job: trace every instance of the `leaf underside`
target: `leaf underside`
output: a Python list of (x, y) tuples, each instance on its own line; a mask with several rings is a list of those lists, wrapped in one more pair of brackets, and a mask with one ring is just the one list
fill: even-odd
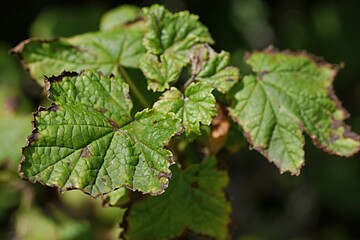
[(57, 187), (62, 190), (73, 189), (80, 189), (94, 197), (104, 194), (121, 187), (125, 187), (154, 195), (162, 193), (167, 186), (171, 174), (169, 167), (173, 162), (171, 153), (163, 147), (173, 135), (182, 130), (178, 119), (172, 114), (161, 113), (157, 111), (146, 109), (132, 117), (130, 114), (132, 103), (129, 97), (127, 84), (119, 77), (106, 77), (94, 71), (86, 71), (80, 74), (72, 72), (64, 72), (61, 76), (48, 78), (46, 84), (50, 99), (54, 101), (53, 106), (48, 109), (40, 108), (34, 115), (34, 129), (28, 144), (23, 151), (23, 158), (21, 164), (21, 175), (31, 181)]
[(249, 55), (246, 60), (256, 74), (247, 76), (243, 79), (242, 88), (235, 95), (235, 103), (229, 110), (234, 120), (243, 127), (244, 133), (251, 145), (279, 167), (281, 172), (288, 171), (293, 174), (299, 174), (299, 170), (304, 163), (304, 138), (302, 134), (303, 129), (307, 132), (317, 146), (332, 154), (343, 156), (350, 156), (360, 150), (359, 136), (351, 132), (349, 127), (344, 122), (348, 115), (332, 90), (332, 82), (338, 70), (335, 66), (315, 60), (314, 58), (305, 53), (278, 52), (269, 48), (262, 52), (255, 52)]
[(225, 171), (216, 169), (216, 158), (208, 158), (201, 164), (195, 164), (184, 170), (180, 170), (176, 165), (172, 167), (173, 176), (168, 189), (164, 194), (155, 198), (151, 197), (142, 202), (134, 203), (128, 210), (125, 220), (125, 231), (123, 234), (126, 239), (142, 240), (151, 239), (174, 239), (181, 236), (187, 230), (219, 240), (228, 238), (228, 225), (230, 222), (230, 216), (231, 208), (224, 192), (224, 188), (228, 183), (228, 177)]

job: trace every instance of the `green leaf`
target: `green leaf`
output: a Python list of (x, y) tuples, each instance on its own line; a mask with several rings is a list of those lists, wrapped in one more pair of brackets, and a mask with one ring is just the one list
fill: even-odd
[(160, 59), (155, 55), (148, 53), (143, 56), (143, 57), (140, 61), (140, 68), (148, 80), (148, 90), (158, 91), (162, 92), (170, 87), (169, 84), (173, 83), (179, 78), (181, 71), (182, 67), (175, 61), (166, 55), (161, 55)]
[[(186, 58), (186, 52), (197, 43), (214, 43), (209, 33), (207, 28), (198, 21), (198, 16), (191, 14), (187, 11), (178, 12), (174, 14), (167, 10), (162, 6), (156, 4), (148, 8), (142, 8), (145, 16), (148, 31), (145, 35), (144, 44), (148, 52), (157, 55), (165, 53), (175, 55), (179, 54)], [(180, 56), (173, 56), (176, 58), (180, 58)]]
[(162, 91), (169, 88), (169, 84), (174, 82), (179, 78), (182, 68), (189, 63), (189, 55), (194, 50), (194, 46), (203, 43), (214, 43), (207, 28), (198, 21), (198, 16), (190, 14), (188, 11), (179, 12), (174, 14), (165, 9), (164, 6), (154, 5), (149, 8), (144, 8), (143, 11), (145, 17), (147, 29), (143, 42), (148, 54), (143, 56), (140, 67), (144, 74), (149, 80), (149, 89), (156, 91)]
[(235, 67), (229, 65), (229, 60), (230, 60), (228, 52), (222, 51), (218, 54), (208, 45), (204, 45), (203, 47), (199, 48), (197, 52), (190, 56), (192, 69), (192, 73), (194, 77), (194, 80), (207, 82), (209, 84), (214, 88), (223, 93), (227, 92), (239, 79), (239, 69)]
[(230, 115), (244, 128), (244, 134), (252, 145), (272, 162), (279, 167), (281, 172), (288, 171), (294, 174), (299, 174), (299, 170), (304, 163), (304, 158), (302, 128), (307, 132), (317, 146), (330, 153), (342, 156), (350, 156), (359, 151), (360, 145), (359, 136), (351, 132), (349, 127), (345, 125), (344, 121), (348, 114), (342, 107), (332, 89), (332, 82), (338, 70), (335, 66), (321, 62), (302, 52), (295, 53), (287, 52), (278, 52), (268, 48), (263, 52), (254, 52), (247, 57), (247, 63), (251, 65), (256, 75), (251, 75), (244, 78), (242, 89), (235, 94), (236, 103), (230, 109)]
[(200, 129), (200, 123), (207, 125), (210, 125), (213, 118), (217, 113), (215, 105), (216, 105), (216, 101), (214, 96), (212, 94), (212, 87), (205, 83), (199, 83), (191, 83), (186, 89), (184, 94), (174, 87), (164, 93), (161, 97), (159, 101), (154, 104), (154, 109), (163, 112), (171, 112), (175, 113), (177, 118), (181, 119), (187, 136), (191, 133), (199, 135), (201, 134)]
[(57, 40), (40, 40), (32, 39), (24, 41), (12, 50), (12, 53), (16, 54), (34, 79), (41, 85), (43, 85), (43, 76), (59, 75), (63, 71), (79, 71), (88, 69), (101, 71), (106, 75), (118, 73), (118, 66), (137, 68), (139, 60), (145, 52), (145, 50), (142, 44), (143, 32), (127, 29), (125, 30), (119, 30), (112, 32), (99, 32), (83, 34), (69, 38), (61, 38)]
[(216, 160), (213, 158), (209, 158), (202, 164), (195, 164), (184, 170), (179, 170), (177, 166), (172, 167), (173, 176), (168, 189), (164, 194), (155, 198), (151, 197), (142, 202), (134, 203), (128, 211), (125, 220), (125, 239), (143, 240), (150, 239), (176, 239), (186, 232), (187, 230), (216, 239), (228, 239), (228, 225), (230, 222), (230, 214), (231, 208), (223, 190), (228, 183), (228, 177), (225, 171), (216, 169)]
[(25, 149), (21, 165), (21, 174), (24, 178), (50, 186), (55, 186), (62, 190), (73, 189), (79, 189), (95, 197), (121, 187), (125, 187), (154, 195), (162, 193), (167, 186), (171, 173), (168, 167), (173, 163), (171, 151), (165, 150), (164, 146), (172, 136), (181, 130), (180, 121), (176, 119), (174, 115), (146, 109), (141, 112), (136, 113), (134, 119), (130, 115), (132, 104), (128, 96), (128, 88), (121, 78), (115, 77), (108, 78), (96, 72), (86, 71), (80, 74), (66, 72), (59, 76), (47, 79), (47, 88), (54, 105), (48, 109), (41, 108), (34, 114), (34, 130)]
[(128, 191), (126, 188), (120, 188), (116, 190), (105, 195), (103, 199), (103, 206), (116, 206), (121, 208), (130, 201), (130, 197), (128, 193), (129, 189)]
[(116, 122), (120, 127), (132, 121), (132, 117), (130, 113), (133, 105), (129, 95), (129, 88), (122, 78), (111, 76), (110, 79), (94, 71), (87, 71), (80, 75), (75, 72), (65, 72), (61, 75), (57, 77), (45, 78), (45, 86), (50, 99), (61, 104), (65, 104), (69, 105), (74, 104), (79, 104), (92, 109), (104, 115), (106, 118), (111, 119)]
[(112, 9), (104, 14), (101, 19), (100, 24), (100, 30), (106, 32), (124, 28), (131, 29), (145, 29), (144, 22), (142, 11), (139, 7), (131, 5), (122, 5), (118, 7), (113, 9)]

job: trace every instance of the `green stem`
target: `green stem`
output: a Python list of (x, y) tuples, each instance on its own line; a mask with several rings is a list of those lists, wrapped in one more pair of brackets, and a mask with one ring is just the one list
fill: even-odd
[(118, 67), (119, 71), (124, 79), (127, 83), (132, 91), (143, 106), (143, 107), (147, 108), (150, 107), (150, 103), (144, 98), (140, 91), (130, 77), (126, 71), (123, 67), (119, 65)]
[(193, 75), (184, 83), (183, 87), (183, 91), (185, 91), (188, 86), (195, 80), (195, 76)]

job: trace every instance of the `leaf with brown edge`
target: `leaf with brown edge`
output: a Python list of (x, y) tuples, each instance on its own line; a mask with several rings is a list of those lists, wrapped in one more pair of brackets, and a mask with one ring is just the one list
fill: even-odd
[(349, 157), (359, 151), (360, 147), (359, 136), (350, 131), (350, 127), (343, 122), (349, 116), (332, 90), (332, 82), (338, 70), (336, 66), (323, 62), (304, 52), (294, 52), (287, 51), (279, 52), (269, 48), (261, 52), (255, 51), (247, 56), (246, 60), (256, 74), (247, 76), (243, 80), (241, 89), (235, 95), (235, 102), (229, 110), (233, 119), (243, 127), (244, 133), (251, 145), (279, 167), (281, 172), (289, 171), (293, 174), (299, 174), (299, 170), (304, 163), (304, 154), (303, 147), (304, 143), (303, 130), (307, 132), (317, 146), (332, 154)]
[(223, 93), (225, 93), (239, 80), (240, 74), (238, 67), (230, 66), (230, 56), (228, 52), (222, 51), (220, 53), (216, 53), (209, 45), (205, 44), (204, 46), (200, 47), (190, 55), (190, 59), (192, 68), (192, 75), (194, 80), (206, 82), (214, 88)]
[(60, 190), (79, 189), (95, 197), (111, 192), (121, 187), (125, 187), (153, 195), (161, 194), (167, 187), (171, 172), (169, 167), (173, 162), (171, 152), (164, 147), (171, 137), (182, 130), (180, 123), (173, 114), (168, 114), (146, 109), (131, 116), (132, 103), (128, 95), (128, 85), (119, 77), (106, 77), (94, 71), (86, 71), (80, 74), (64, 72), (61, 76), (47, 78), (47, 88), (49, 92), (49, 97), (54, 103), (49, 109), (41, 108), (34, 114), (33, 134), (29, 137), (27, 146), (23, 150), (23, 156), (20, 166), (20, 173), (22, 177), (34, 182), (39, 182), (45, 185), (58, 187)]

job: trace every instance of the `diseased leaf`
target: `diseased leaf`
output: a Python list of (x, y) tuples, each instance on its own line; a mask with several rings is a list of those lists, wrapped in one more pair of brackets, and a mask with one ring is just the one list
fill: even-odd
[(167, 186), (171, 174), (169, 167), (173, 162), (171, 153), (163, 147), (172, 136), (181, 130), (181, 125), (174, 115), (146, 109), (141, 112), (136, 113), (134, 119), (130, 115), (132, 104), (128, 97), (128, 88), (121, 78), (115, 77), (108, 78), (92, 71), (86, 71), (80, 74), (66, 72), (59, 76), (47, 79), (47, 88), (54, 105), (48, 109), (41, 108), (34, 114), (34, 129), (28, 144), (25, 148), (20, 170), (23, 177), (31, 181), (57, 187), (62, 190), (73, 189), (80, 189), (95, 197), (121, 187), (125, 187), (154, 195), (162, 193)]
[(61, 75), (57, 77), (53, 77), (45, 79), (46, 90), (47, 90), (49, 99), (62, 104), (80, 104), (92, 109), (104, 115), (106, 118), (111, 119), (117, 123), (120, 127), (130, 122), (132, 119), (130, 112), (133, 106), (132, 102), (129, 95), (129, 86), (120, 78), (113, 77), (107, 78), (95, 71), (88, 71), (80, 75), (75, 72), (65, 72)]
[(148, 53), (143, 56), (143, 57), (140, 61), (140, 68), (148, 80), (148, 90), (158, 91), (162, 92), (170, 87), (169, 84), (173, 83), (179, 78), (181, 71), (182, 67), (175, 61), (171, 58), (166, 55), (160, 55), (160, 59), (155, 55)]
[(236, 103), (230, 109), (230, 115), (244, 128), (245, 134), (251, 144), (272, 162), (279, 167), (281, 172), (288, 171), (294, 174), (299, 174), (299, 170), (304, 163), (304, 158), (302, 128), (307, 132), (317, 146), (330, 153), (342, 156), (350, 156), (358, 151), (360, 147), (359, 136), (351, 132), (349, 127), (345, 125), (344, 121), (348, 115), (339, 102), (332, 89), (332, 82), (338, 70), (335, 66), (315, 60), (314, 58), (305, 53), (278, 52), (268, 48), (263, 52), (254, 52), (247, 57), (247, 63), (252, 66), (253, 70), (256, 74), (245, 77), (243, 81), (243, 88), (235, 94)]
[(131, 29), (144, 29), (145, 27), (142, 11), (139, 7), (131, 5), (122, 5), (118, 7), (113, 9), (112, 9), (104, 14), (101, 19), (100, 24), (100, 30), (106, 32), (124, 28)]
[(137, 68), (139, 60), (145, 52), (145, 50), (142, 44), (143, 32), (128, 29), (124, 30), (120, 30), (110, 32), (100, 32), (83, 34), (69, 38), (61, 38), (57, 40), (42, 40), (30, 39), (23, 42), (13, 49), (12, 53), (18, 55), (24, 65), (24, 68), (28, 70), (31, 76), (42, 86), (44, 76), (58, 75), (63, 71), (79, 71), (88, 69), (101, 71), (106, 75), (118, 73), (118, 66)]
[(228, 225), (230, 222), (230, 214), (231, 208), (223, 190), (228, 183), (228, 178), (226, 171), (216, 170), (216, 160), (213, 158), (209, 158), (202, 164), (195, 164), (184, 170), (179, 170), (177, 166), (172, 167), (173, 176), (168, 189), (164, 194), (155, 198), (151, 197), (142, 202), (134, 203), (128, 211), (125, 220), (125, 229), (123, 233), (125, 239), (141, 240), (152, 239), (174, 239), (180, 237), (187, 230), (207, 236), (219, 240), (224, 239), (228, 239)]
[(194, 80), (207, 82), (209, 84), (214, 88), (223, 93), (227, 92), (239, 79), (239, 69), (235, 67), (229, 65), (229, 60), (230, 60), (228, 52), (222, 51), (218, 54), (208, 45), (204, 45), (203, 47), (199, 48), (197, 52), (190, 56), (193, 76)]
[(216, 102), (215, 98), (212, 94), (212, 87), (205, 83), (192, 83), (186, 88), (184, 96), (180, 91), (174, 87), (164, 93), (161, 97), (159, 101), (154, 104), (154, 109), (163, 112), (171, 112), (175, 113), (177, 118), (181, 119), (184, 126), (187, 137), (190, 133), (194, 133), (200, 136), (200, 123), (207, 125), (210, 125), (212, 119), (217, 115), (216, 106), (215, 108)]
[(179, 12), (174, 14), (165, 9), (164, 6), (154, 5), (149, 8), (144, 8), (143, 11), (145, 17), (147, 29), (143, 42), (148, 54), (143, 56), (140, 67), (144, 74), (149, 80), (149, 89), (156, 91), (162, 91), (169, 88), (169, 83), (175, 82), (178, 78), (183, 67), (189, 63), (189, 54), (193, 51), (193, 47), (201, 43), (214, 43), (207, 28), (198, 21), (198, 16), (191, 14), (187, 11)]

